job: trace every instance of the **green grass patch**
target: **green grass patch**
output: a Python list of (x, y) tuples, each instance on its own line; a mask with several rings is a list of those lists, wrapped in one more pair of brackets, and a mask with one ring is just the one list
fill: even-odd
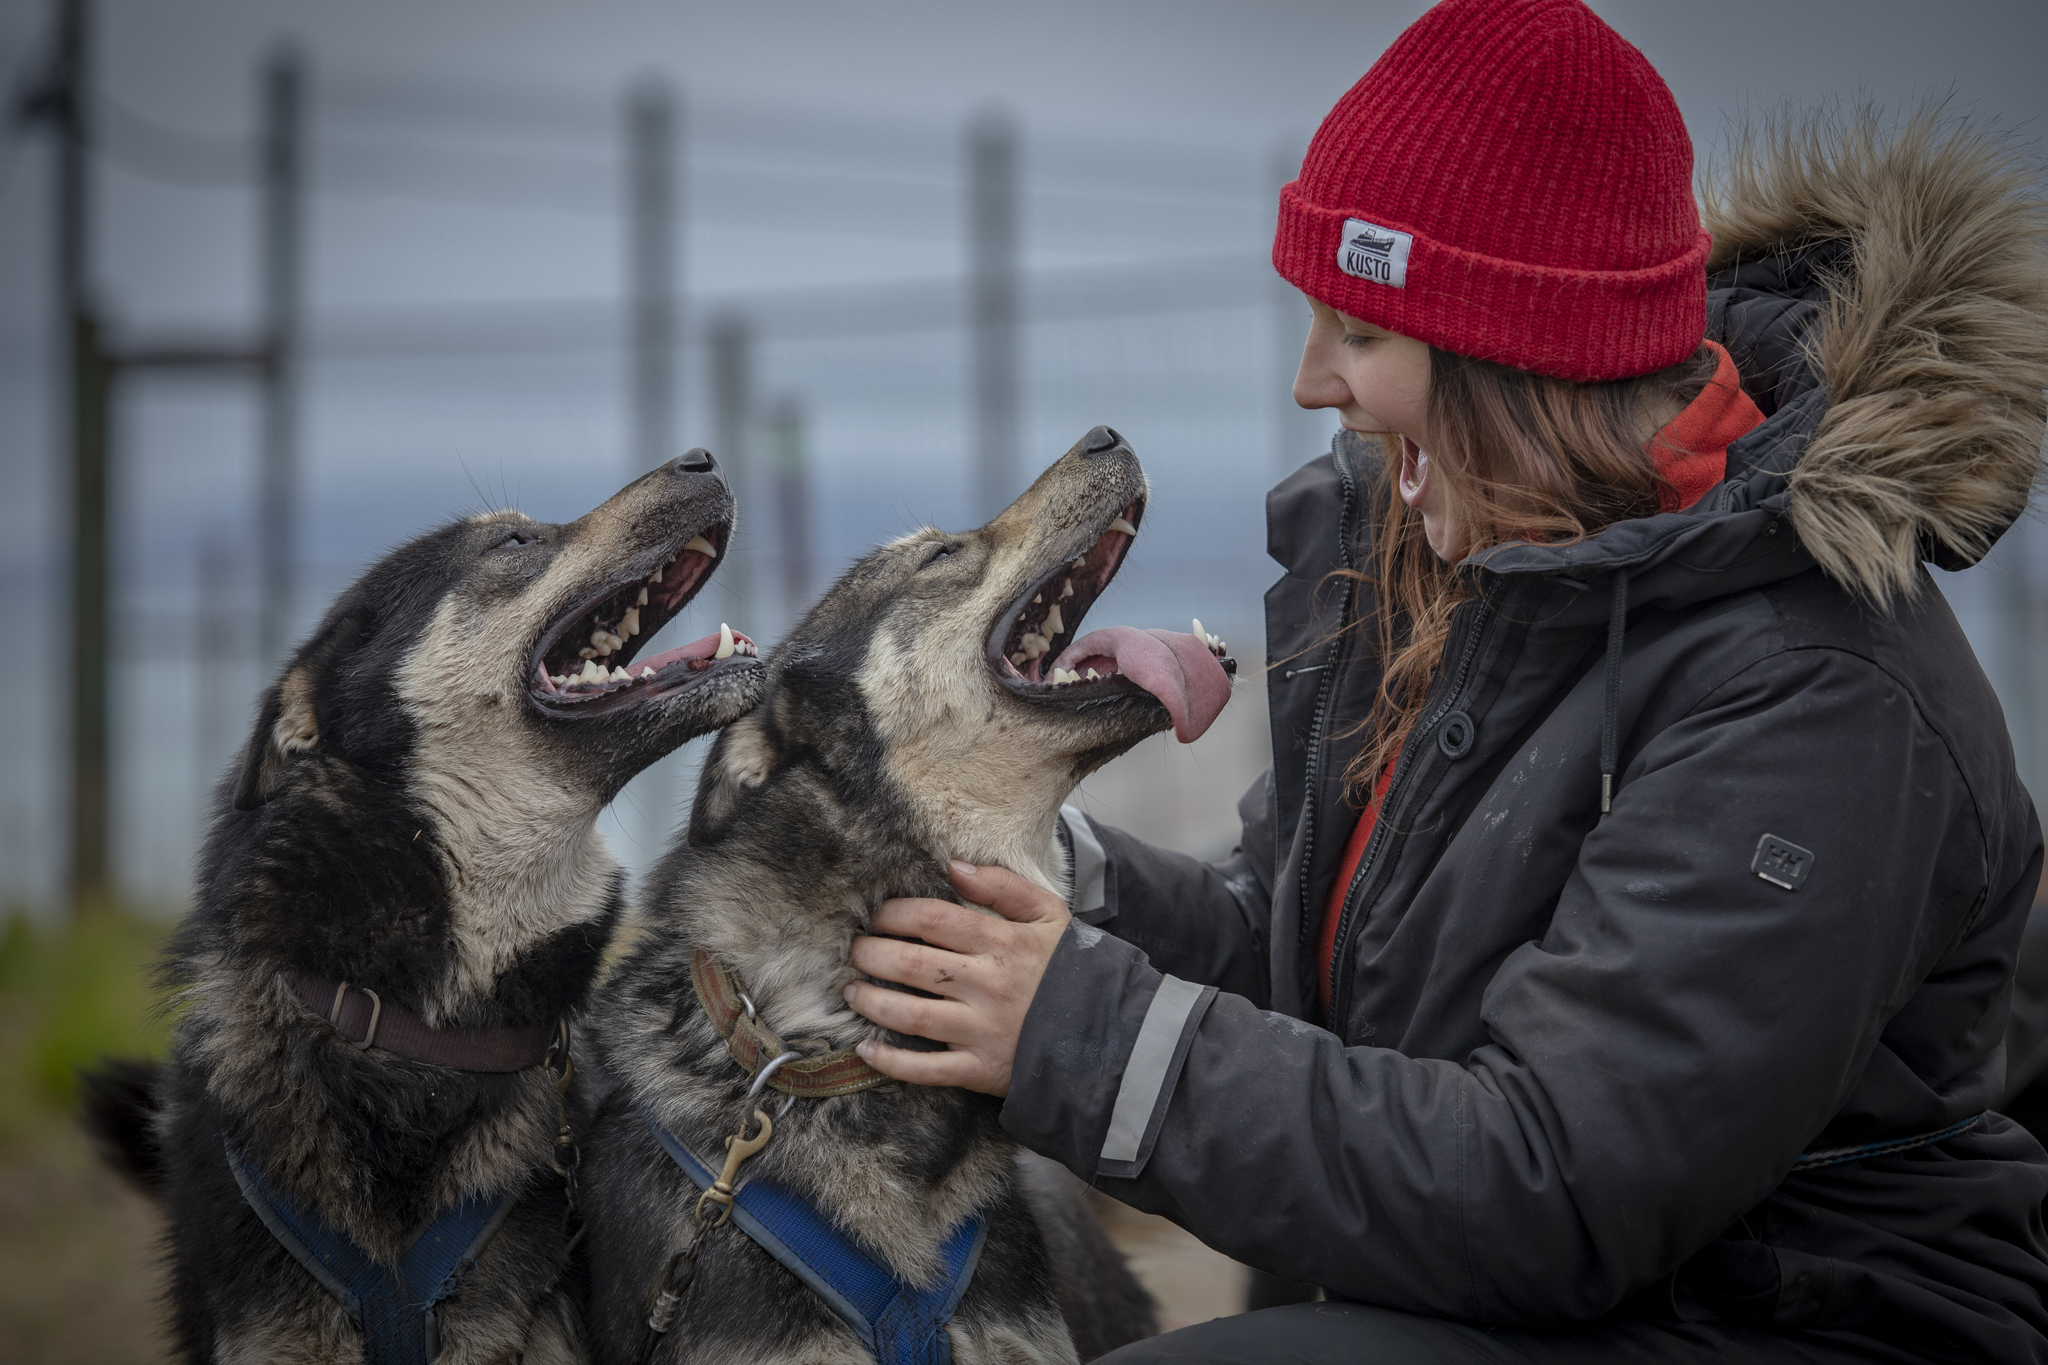
[(166, 921), (124, 913), (106, 913), (82, 921), (40, 922), (15, 912), (0, 929), (0, 1111), (29, 1121), (36, 1112), (70, 1111), (77, 1099), (77, 1071), (110, 1056), (162, 1056), (168, 1044), (170, 1022), (162, 1013), (150, 978), (170, 925)]

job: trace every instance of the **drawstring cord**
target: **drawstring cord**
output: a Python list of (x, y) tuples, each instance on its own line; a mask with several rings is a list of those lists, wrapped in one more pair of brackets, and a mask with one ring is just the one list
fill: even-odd
[(1601, 741), (1601, 811), (1603, 815), (1610, 811), (1613, 779), (1618, 763), (1620, 693), (1620, 669), (1627, 610), (1629, 574), (1625, 569), (1617, 572), (1612, 593), (1605, 671), (1605, 700)]

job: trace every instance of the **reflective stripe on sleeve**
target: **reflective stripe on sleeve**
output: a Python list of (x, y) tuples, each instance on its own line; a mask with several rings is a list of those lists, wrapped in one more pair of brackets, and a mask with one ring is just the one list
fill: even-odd
[(1204, 987), (1166, 975), (1149, 1006), (1124, 1071), (1100, 1160), (1106, 1162), (1135, 1162), (1168, 1076), (1169, 1069), (1187, 1018), (1204, 996)]
[(1105, 884), (1106, 854), (1086, 815), (1074, 806), (1062, 806), (1060, 813), (1066, 824), (1072, 847), (1072, 898), (1070, 908), (1074, 914), (1085, 916), (1101, 910), (1106, 902)]

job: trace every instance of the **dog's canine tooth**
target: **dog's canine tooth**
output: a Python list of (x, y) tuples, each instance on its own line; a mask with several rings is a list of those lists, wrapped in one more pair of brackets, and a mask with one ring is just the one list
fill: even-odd
[(716, 659), (722, 660), (731, 657), (735, 652), (736, 648), (734, 636), (728, 624), (722, 622), (721, 627), (719, 644), (713, 656)]
[(717, 550), (706, 537), (699, 535), (688, 542), (684, 548), (685, 552), (692, 551), (697, 551), (713, 559), (717, 559)]
[(1133, 537), (1137, 534), (1136, 528), (1127, 520), (1120, 515), (1112, 520), (1108, 528), (1112, 531), (1118, 531)]
[(640, 634), (639, 608), (635, 607), (627, 610), (622, 617), (618, 628), (626, 638)]
[(1198, 640), (1206, 641), (1210, 638), (1207, 634), (1198, 618), (1192, 618), (1192, 632)]
[(1045, 619), (1044, 628), (1048, 637), (1056, 636), (1064, 631), (1064, 625), (1059, 605), (1055, 604), (1049, 611)]

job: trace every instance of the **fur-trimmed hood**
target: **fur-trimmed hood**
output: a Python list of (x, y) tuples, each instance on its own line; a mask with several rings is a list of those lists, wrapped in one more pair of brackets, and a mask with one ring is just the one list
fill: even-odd
[(1739, 137), (1703, 188), (1705, 222), (1715, 239), (1709, 266), (1713, 287), (1780, 294), (1786, 304), (1775, 359), (1763, 341), (1764, 362), (1811, 373), (1770, 377), (1770, 385), (1824, 389), (1826, 408), (1786, 479), (1787, 511), (1801, 543), (1830, 576), (1880, 606), (1915, 591), (1922, 557), (1952, 570), (1977, 562), (2024, 510), (2030, 489), (2041, 481), (2048, 364), (2048, 219), (2033, 167), (1997, 136), (1928, 110), (1894, 128), (1867, 110), (1778, 121)]

